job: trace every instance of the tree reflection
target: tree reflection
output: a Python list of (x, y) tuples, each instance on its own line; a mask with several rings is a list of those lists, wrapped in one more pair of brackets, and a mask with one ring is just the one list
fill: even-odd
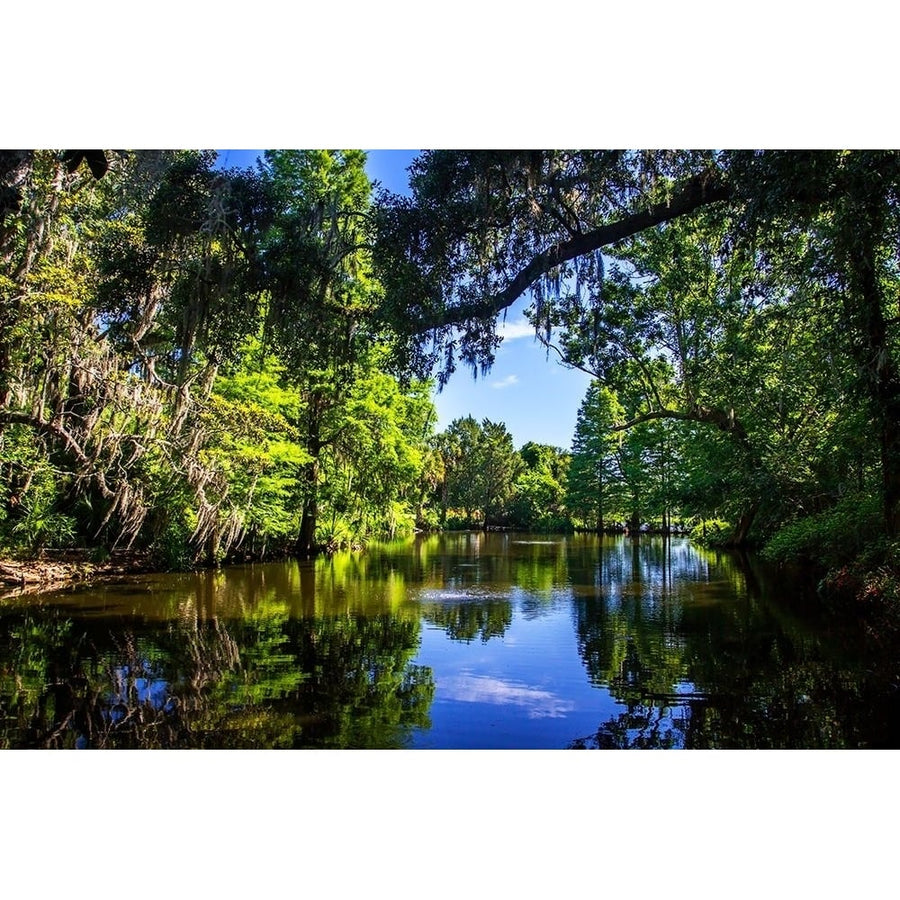
[(667, 707), (657, 707), (632, 704), (627, 710), (602, 725), (594, 735), (577, 739), (571, 743), (569, 749), (672, 749), (684, 746), (685, 719), (671, 716)]
[(430, 669), (410, 664), (419, 644), (419, 621), (388, 616), (290, 618), (283, 603), (259, 603), (246, 618), (226, 621), (206, 614), (199, 604), (193, 616), (165, 623), (79, 619), (53, 607), (0, 618), (0, 741), (4, 747), (166, 748), (171, 747), (403, 747), (414, 728), (426, 728), (435, 686)]
[(422, 604), (422, 615), (426, 621), (444, 630), (451, 639), (468, 643), (478, 638), (485, 643), (495, 637), (502, 637), (511, 624), (513, 611), (511, 600), (504, 598), (470, 596), (460, 602), (427, 602)]
[[(385, 546), (364, 554), (198, 575), (160, 576), (106, 589), (5, 601), (0, 611), (0, 747), (403, 747), (427, 728), (436, 685), (431, 670), (416, 664), (424, 621), (443, 630), (467, 661), (494, 654), (460, 646), (507, 636), (516, 616), (538, 637), (540, 616), (554, 612), (556, 629), (567, 625), (559, 616), (568, 609), (585, 680), (617, 704), (604, 722), (589, 721), (560, 740), (576, 748), (637, 748), (900, 747), (900, 653), (883, 637), (874, 645), (860, 628), (836, 627), (792, 595), (783, 577), (772, 596), (768, 573), (735, 556), (699, 551), (682, 540), (567, 538), (565, 543), (527, 538), (516, 544), (507, 535), (455, 535), (416, 543), (412, 552)], [(516, 640), (501, 648), (511, 684), (516, 679)], [(558, 646), (547, 646), (547, 684), (557, 678)], [(532, 672), (540, 663), (533, 652), (527, 662)]]
[(305, 722), (293, 746), (351, 747), (360, 748), (401, 746), (407, 741), (412, 727), (429, 728), (428, 712), (434, 693), (433, 676), (429, 668), (409, 664), (418, 647), (420, 626), (418, 621), (382, 616), (375, 618), (326, 618), (298, 622), (293, 641), (301, 669), (309, 674), (298, 695)]
[(900, 733), (900, 697), (897, 660), (867, 658), (845, 627), (840, 643), (832, 638), (832, 630), (814, 626), (802, 597), (772, 604), (766, 597), (766, 579), (744, 559), (694, 550), (680, 560), (665, 559), (662, 567), (652, 564), (647, 551), (634, 545), (629, 556), (633, 575), (625, 591), (615, 579), (622, 563), (608, 559), (594, 570), (593, 594), (575, 599), (575, 624), (580, 653), (592, 683), (606, 687), (624, 709), (601, 724), (595, 734), (572, 741), (572, 748), (756, 748), (896, 746)]

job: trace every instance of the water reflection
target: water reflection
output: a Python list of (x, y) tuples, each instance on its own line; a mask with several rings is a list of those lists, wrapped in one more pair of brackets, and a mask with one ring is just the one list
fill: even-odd
[(631, 548), (630, 579), (622, 579), (623, 554), (604, 555), (594, 569), (595, 590), (575, 599), (575, 614), (580, 650), (592, 682), (606, 686), (625, 709), (602, 722), (594, 734), (574, 739), (570, 746), (605, 748), (747, 748), (897, 746), (898, 695), (889, 682), (896, 679), (896, 666), (888, 659), (866, 661), (860, 632), (823, 618), (795, 584), (767, 585), (749, 558), (704, 552), (687, 544), (635, 543)]
[(889, 651), (868, 646), (861, 632), (826, 619), (797, 586), (771, 577), (750, 558), (704, 552), (683, 539), (566, 537), (459, 533), (371, 547), (366, 553), (189, 575), (155, 577), (92, 590), (4, 600), (0, 609), (0, 744), (4, 747), (335, 747), (480, 746), (604, 748), (815, 747), (899, 746), (900, 669)]
[(485, 703), (501, 705), (511, 705), (523, 708), (528, 718), (558, 718), (563, 717), (574, 708), (573, 702), (559, 697), (549, 691), (538, 689), (527, 685), (481, 675), (467, 674), (443, 680), (440, 687), (448, 698), (465, 703)]
[(486, 642), (492, 638), (504, 636), (512, 621), (513, 607), (509, 597), (489, 592), (457, 591), (422, 591), (421, 598), (422, 615), (427, 622), (442, 628), (451, 639), (468, 643), (476, 639)]
[(406, 745), (412, 728), (426, 728), (434, 685), (428, 668), (411, 664), (419, 642), (420, 621), (400, 611), (391, 579), (385, 579), (372, 592), (338, 590), (335, 565), (269, 567), (155, 580), (148, 594), (108, 589), (98, 594), (57, 595), (13, 605), (0, 619), (0, 707), (3, 747), (392, 747)]

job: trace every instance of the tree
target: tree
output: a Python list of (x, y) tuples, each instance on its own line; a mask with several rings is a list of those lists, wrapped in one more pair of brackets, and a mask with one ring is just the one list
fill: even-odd
[(444, 459), (445, 480), (444, 501), (444, 519), (450, 508), (463, 509), (467, 523), (472, 523), (476, 510), (482, 505), (478, 477), (477, 449), (481, 438), (481, 428), (472, 415), (454, 420), (443, 434), (439, 436), (440, 446)]
[(605, 515), (612, 511), (609, 499), (613, 480), (614, 450), (619, 439), (612, 429), (621, 418), (621, 408), (612, 392), (593, 381), (589, 386), (578, 412), (572, 446), (572, 460), (568, 483), (567, 504), (571, 512), (601, 534), (605, 529)]
[(481, 423), (482, 435), (477, 448), (475, 477), (480, 497), (481, 519), (485, 528), (489, 525), (489, 519), (498, 519), (505, 515), (508, 502), (512, 498), (515, 481), (521, 467), (521, 462), (515, 450), (512, 437), (503, 423), (495, 423), (485, 418)]
[(571, 526), (565, 504), (567, 482), (571, 459), (569, 454), (553, 446), (528, 441), (518, 452), (524, 467), (515, 483), (514, 494), (510, 508), (511, 521), (516, 527), (541, 530), (569, 530)]
[(377, 350), (360, 359), (357, 374), (344, 401), (332, 416), (336, 434), (322, 458), (323, 488), (331, 515), (330, 528), (323, 535), (326, 546), (340, 543), (337, 525), (341, 525), (352, 540), (372, 533), (390, 538), (411, 533), (422, 515), (424, 502), (422, 481), (434, 477), (430, 442), (436, 414), (431, 400), (429, 383), (413, 381), (405, 387), (380, 368), (386, 354)]
[[(151, 549), (161, 565), (188, 566), (196, 560), (218, 561), (236, 553), (282, 552), (291, 528), (295, 547), (305, 553), (337, 536), (338, 544), (412, 528), (416, 515), (424, 516), (423, 462), (433, 414), (426, 388), (393, 365), (389, 334), (376, 329), (372, 315), (380, 290), (372, 277), (368, 243), (369, 191), (362, 151), (273, 151), (258, 170), (221, 172), (215, 168), (215, 151), (148, 151), (107, 153), (102, 180), (96, 181), (101, 159), (94, 151), (2, 151), (0, 160), (0, 544), (21, 546), (93, 544)], [(330, 514), (330, 533), (318, 534), (320, 507)]]
[(504, 424), (484, 419), (481, 424), (470, 416), (454, 420), (448, 428), (442, 441), (447, 489), (447, 505), (452, 508), (463, 508), (467, 523), (477, 520), (486, 528), (490, 518), (498, 519), (505, 515), (507, 504), (512, 497), (514, 482), (522, 466), (511, 437)]
[[(804, 277), (790, 286), (782, 276), (782, 304), (790, 309), (797, 287), (813, 288), (839, 315), (848, 337), (846, 350), (861, 372), (854, 392), (877, 422), (885, 528), (893, 535), (900, 529), (900, 380), (890, 310), (895, 282), (891, 240), (897, 226), (900, 153), (872, 151), (842, 152), (733, 151), (727, 152), (494, 151), (466, 152), (443, 151), (424, 154), (412, 168), (413, 199), (386, 198), (380, 216), (380, 245), (387, 299), (384, 315), (396, 323), (406, 322), (412, 338), (426, 335), (448, 373), (460, 358), (471, 365), (490, 365), (497, 342), (494, 326), (497, 316), (528, 291), (533, 296), (529, 316), (549, 343), (555, 321), (584, 345), (592, 344), (597, 321), (614, 299), (639, 286), (630, 278), (607, 278), (601, 250), (608, 247), (627, 259), (629, 239), (664, 232), (669, 226), (707, 212), (725, 217), (723, 276), (738, 262), (746, 273)], [(747, 427), (729, 406), (707, 405), (688, 394), (686, 408), (661, 406), (644, 414), (710, 424), (744, 442)], [(809, 245), (804, 272), (790, 271), (795, 254), (769, 253), (787, 239)], [(736, 308), (752, 306), (757, 278), (736, 278), (731, 292)], [(680, 373), (683, 388), (703, 373), (696, 368)], [(732, 400), (723, 390), (713, 394)]]
[[(234, 542), (234, 549), (240, 548), (252, 556), (265, 556), (267, 551), (285, 553), (295, 540), (298, 529), (301, 474), (310, 459), (302, 443), (298, 423), (302, 401), (299, 390), (291, 387), (283, 365), (273, 356), (264, 354), (258, 340), (250, 340), (237, 364), (220, 373), (215, 382), (209, 400), (199, 411), (207, 436), (199, 455), (203, 462), (225, 475), (223, 502), (234, 510), (239, 521), (241, 534)], [(233, 548), (227, 545), (218, 549), (223, 555)]]
[(267, 299), (266, 327), (304, 396), (303, 426), (305, 447), (310, 459), (304, 471), (303, 509), (297, 551), (309, 555), (316, 547), (322, 451), (335, 440), (339, 426), (332, 420), (352, 386), (359, 357), (373, 335), (367, 327), (376, 294), (366, 242), (366, 219), (371, 187), (364, 170), (365, 156), (362, 151), (291, 151), (267, 151), (264, 175), (275, 201), (272, 225), (261, 237), (258, 255), (261, 262), (260, 285)]
[[(210, 155), (190, 153), (117, 154), (102, 182), (68, 166), (65, 155), (44, 150), (31, 155), (28, 175), (22, 183), (22, 212), (3, 235), (3, 304), (13, 315), (0, 324), (0, 343), (6, 347), (0, 428), (28, 428), (58, 474), (53, 506), (76, 513), (80, 531), (95, 541), (132, 543), (148, 523), (148, 511), (174, 474), (200, 497), (212, 474), (193, 462), (197, 433), (185, 424), (194, 391), (208, 393), (217, 364), (215, 357), (233, 323), (226, 312), (234, 296), (206, 277), (233, 248), (210, 203), (220, 188), (210, 171)], [(197, 524), (199, 545), (217, 528), (217, 510), (205, 508)], [(14, 470), (8, 482), (10, 501), (19, 494)], [(209, 318), (188, 316), (190, 309), (205, 309)], [(184, 302), (190, 291), (197, 302)]]

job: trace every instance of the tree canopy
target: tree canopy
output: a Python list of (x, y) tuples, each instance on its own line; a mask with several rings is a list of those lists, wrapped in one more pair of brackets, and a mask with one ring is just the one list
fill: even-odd
[(434, 414), (426, 386), (391, 364), (390, 335), (377, 327), (372, 316), (381, 296), (368, 249), (370, 190), (362, 151), (271, 151), (255, 170), (220, 171), (213, 152), (175, 151), (105, 152), (103, 173), (96, 156), (50, 151), (6, 153), (0, 159), (0, 181), (6, 189), (0, 248), (0, 533), (6, 546), (81, 546), (145, 548), (167, 565), (358, 542), (374, 534), (408, 533), (415, 525)]
[[(494, 324), (517, 298), (530, 294), (529, 316), (539, 334), (567, 364), (584, 367), (612, 385), (637, 378), (645, 393), (630, 424), (661, 417), (706, 425), (729, 435), (746, 458), (739, 466), (760, 496), (771, 477), (769, 431), (779, 428), (790, 439), (809, 417), (809, 403), (822, 407), (819, 380), (839, 369), (828, 388), (847, 393), (871, 420), (876, 439), (885, 529), (894, 536), (900, 529), (900, 382), (897, 365), (896, 248), (900, 154), (888, 151), (436, 151), (424, 153), (411, 168), (412, 198), (386, 197), (381, 207), (378, 253), (386, 295), (385, 315), (408, 333), (430, 363), (440, 362), (445, 378), (459, 362), (489, 366), (498, 342)], [(785, 335), (796, 351), (781, 356), (782, 376), (767, 394), (769, 363)], [(766, 437), (751, 434), (756, 423), (738, 415), (742, 399), (766, 419)], [(806, 332), (804, 318), (813, 310), (819, 322)]]

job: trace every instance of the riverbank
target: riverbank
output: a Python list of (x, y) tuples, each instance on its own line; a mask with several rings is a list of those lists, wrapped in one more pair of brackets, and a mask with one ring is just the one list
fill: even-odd
[(46, 591), (75, 584), (94, 583), (127, 575), (144, 574), (154, 570), (149, 553), (125, 550), (112, 552), (107, 559), (98, 560), (90, 551), (45, 551), (38, 556), (20, 559), (4, 556), (0, 558), (0, 597)]

